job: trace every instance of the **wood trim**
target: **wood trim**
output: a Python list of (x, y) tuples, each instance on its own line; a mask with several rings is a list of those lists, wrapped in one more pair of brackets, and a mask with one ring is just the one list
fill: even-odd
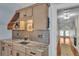
[(58, 40), (57, 49), (57, 56), (61, 56), (61, 50), (60, 43), (60, 39)]
[(71, 46), (71, 49), (74, 55), (75, 56), (79, 56), (79, 52), (77, 50), (74, 46)]

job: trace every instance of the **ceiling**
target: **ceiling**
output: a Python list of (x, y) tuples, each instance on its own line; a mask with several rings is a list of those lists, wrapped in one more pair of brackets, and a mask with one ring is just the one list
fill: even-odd
[(59, 29), (63, 29), (63, 30), (67, 29), (71, 30), (75, 29), (75, 21), (77, 16), (79, 16), (79, 6), (76, 7), (68, 9), (69, 11), (69, 13), (76, 14), (74, 16), (70, 17), (71, 18), (66, 20), (63, 18), (59, 17), (59, 16), (63, 15), (64, 11), (64, 9), (59, 10), (58, 12), (58, 25)]

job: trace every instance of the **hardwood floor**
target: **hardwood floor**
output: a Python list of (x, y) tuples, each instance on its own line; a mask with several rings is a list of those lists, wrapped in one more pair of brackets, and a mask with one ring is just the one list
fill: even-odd
[(72, 45), (72, 41), (71, 41), (70, 37), (66, 37), (68, 38), (64, 39), (65, 40), (67, 39), (68, 41), (66, 41), (68, 42), (64, 41), (64, 43), (60, 44), (61, 43), (59, 38), (59, 41), (58, 39), (57, 50), (57, 56), (79, 56), (79, 53), (76, 48)]

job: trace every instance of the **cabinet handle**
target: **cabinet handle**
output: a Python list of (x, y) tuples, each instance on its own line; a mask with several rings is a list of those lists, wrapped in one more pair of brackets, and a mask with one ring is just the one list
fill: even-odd
[(34, 55), (37, 53), (31, 52), (30, 53)]
[(26, 15), (25, 13), (24, 17), (28, 16)]
[(12, 49), (10, 52), (11, 56), (12, 54)]
[(47, 28), (49, 28), (49, 16), (48, 19), (48, 23)]
[(11, 48), (11, 45), (7, 45), (10, 46)]

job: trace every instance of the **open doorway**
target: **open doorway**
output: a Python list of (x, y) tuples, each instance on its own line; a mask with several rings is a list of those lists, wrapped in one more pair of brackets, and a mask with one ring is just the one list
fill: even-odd
[[(57, 12), (58, 20), (57, 18), (58, 30), (58, 44), (60, 45), (56, 46), (60, 48), (57, 50), (59, 50), (61, 55), (77, 55), (74, 53), (76, 53), (76, 51), (78, 56), (78, 52), (77, 52), (79, 49), (79, 39), (78, 41), (79, 37), (79, 33), (78, 35), (79, 31), (78, 27), (79, 25), (79, 10), (78, 12), (79, 8), (78, 7), (76, 8), (71, 8), (58, 10)], [(70, 52), (66, 52), (69, 51), (72, 53), (70, 54), (68, 53)], [(66, 51), (65, 51), (66, 48), (68, 50)], [(72, 47), (73, 47), (73, 48), (72, 49)]]
[[(73, 45), (76, 46), (77, 45), (77, 41), (76, 43), (77, 39), (76, 26), (75, 21), (76, 17), (77, 17), (73, 10), (74, 9), (65, 9), (61, 10), (58, 10), (58, 34), (59, 38), (61, 35), (63, 38), (68, 37), (72, 38), (69, 40), (71, 40)], [(64, 39), (65, 41), (67, 40), (65, 39)]]

